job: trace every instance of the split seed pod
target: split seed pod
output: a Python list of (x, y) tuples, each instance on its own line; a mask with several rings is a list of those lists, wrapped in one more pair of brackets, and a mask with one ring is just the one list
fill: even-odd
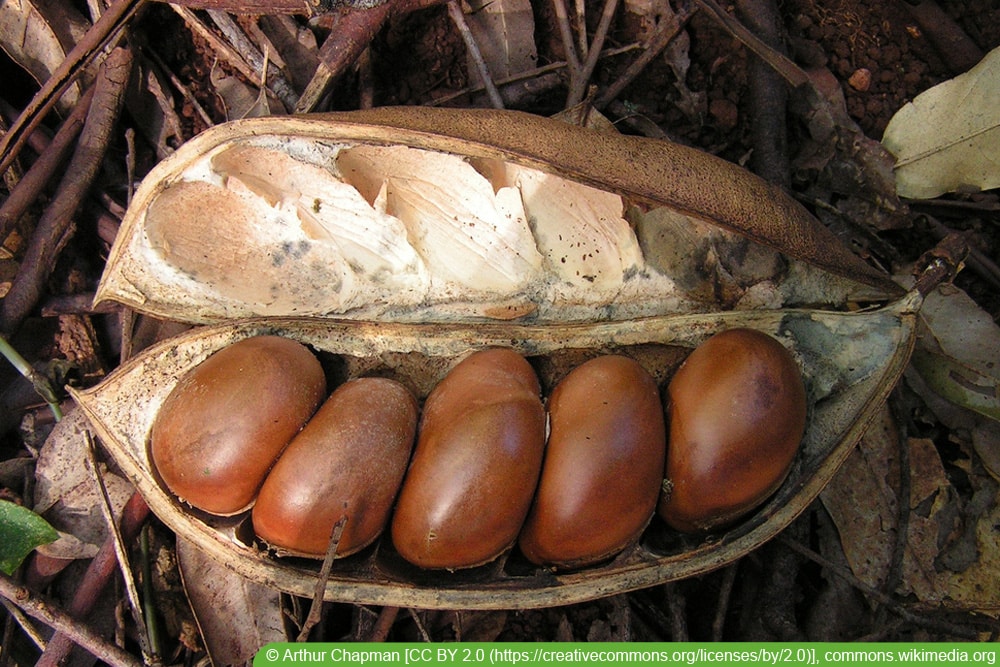
[(337, 548), (337, 556), (349, 555), (374, 542), (386, 524), (410, 456), (417, 426), (417, 403), (411, 392), (398, 382), (383, 378), (358, 378), (338, 387), (283, 453), (262, 486), (252, 516), (255, 534), (280, 552), (321, 558), (325, 556), (334, 528), (341, 519), (346, 519)]
[(493, 349), (474, 353), (458, 364), (432, 391), (425, 404), (414, 458), (403, 485), (392, 524), (392, 539), (401, 556), (418, 566), (435, 569), (461, 569), (481, 565), (494, 559), (515, 540), (529, 508), (541, 468), (545, 437), (545, 416), (536, 373), (522, 356), (510, 349)]
[(534, 503), (519, 539), (520, 550), (534, 563), (567, 567), (579, 567), (596, 563), (620, 551), (639, 536), (653, 515), (661, 482), (666, 440), (662, 406), (655, 381), (637, 361), (620, 355), (604, 355), (578, 366), (555, 387), (549, 399), (550, 432), (542, 475)]
[[(369, 549), (329, 574), (324, 599), (354, 603), (442, 609), (538, 608), (574, 603), (704, 573), (741, 557), (782, 530), (817, 497), (870, 423), (907, 363), (921, 294), (905, 295), (892, 281), (854, 256), (795, 200), (735, 165), (671, 142), (601, 133), (522, 113), (484, 110), (402, 108), (329, 115), (256, 118), (220, 125), (195, 137), (152, 170), (135, 194), (108, 260), (97, 296), (162, 318), (206, 324), (143, 351), (91, 389), (69, 388), (112, 457), (163, 521), (206, 553), (252, 580), (309, 599), (316, 589), (316, 564), (282, 560), (255, 549), (245, 524), (193, 514), (160, 484), (148, 454), (152, 422), (179, 378), (211, 354), (249, 336), (277, 334), (346, 360), (350, 378), (375, 367), (411, 381), (422, 400), (441, 371), (475, 349), (507, 346), (540, 362), (569, 350), (654, 349), (663, 353), (650, 370), (662, 378), (691, 350), (721, 328), (747, 327), (780, 336), (795, 352), (809, 385), (810, 419), (789, 478), (762, 506), (728, 529), (724, 540), (681, 540), (659, 522), (651, 523), (632, 557), (568, 573), (521, 569), (524, 562), (512, 558), (488, 572), (447, 573), (401, 568), (391, 548)], [(788, 260), (788, 275), (801, 276), (806, 264), (823, 269), (784, 286), (819, 285), (819, 298), (777, 301), (783, 293), (752, 290), (765, 309), (723, 308), (712, 300), (690, 300), (672, 272), (681, 244), (657, 212), (686, 216), (707, 227), (735, 232), (756, 249), (777, 249)], [(406, 189), (391, 177), (371, 188), (371, 173), (349, 176), (373, 157), (369, 147), (393, 147), (397, 155), (419, 150), (445, 156), (456, 170), (402, 171), (433, 186)], [(450, 240), (446, 266), (413, 235), (423, 230)], [(429, 220), (410, 216), (415, 206), (449, 213)], [(848, 299), (878, 306), (855, 313), (842, 312)], [(476, 269), (489, 265), (489, 288), (477, 289)], [(466, 188), (467, 178), (483, 178), (490, 188)], [(574, 203), (579, 192), (587, 192), (585, 215)], [(800, 310), (786, 306), (797, 303), (826, 305)], [(449, 232), (423, 226), (457, 223)], [(587, 252), (571, 253), (582, 242)]]
[(312, 415), (326, 391), (326, 382), (320, 363), (313, 353), (299, 342), (275, 336), (259, 336), (244, 340), (219, 351), (191, 370), (178, 383), (159, 411), (151, 432), (150, 445), (151, 457), (158, 473), (170, 490), (192, 506), (214, 514), (227, 515), (241, 512), (251, 505), (267, 473), (286, 446)]

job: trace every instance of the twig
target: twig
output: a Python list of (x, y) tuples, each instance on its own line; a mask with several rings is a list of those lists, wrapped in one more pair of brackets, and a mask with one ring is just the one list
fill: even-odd
[(400, 607), (383, 607), (379, 614), (370, 636), (369, 641), (374, 642), (385, 642), (398, 615)]
[[(753, 149), (750, 160), (751, 168), (755, 173), (787, 190), (791, 190), (791, 171), (788, 153), (786, 110), (788, 92), (779, 74), (764, 61), (755, 56), (750, 58), (748, 69), (750, 81), (748, 96), (751, 120), (751, 138)], [(782, 20), (775, 0), (737, 0), (737, 9), (747, 27), (765, 43), (777, 52), (785, 55), (782, 45)]]
[(644, 70), (647, 65), (661, 53), (680, 31), (696, 10), (692, 9), (686, 9), (681, 12), (673, 15), (669, 20), (662, 20), (656, 31), (649, 39), (648, 45), (644, 52), (626, 68), (620, 77), (605, 90), (598, 94), (593, 101), (593, 106), (598, 109), (602, 109), (618, 97), (625, 88)]
[(257, 70), (251, 67), (245, 59), (228, 43), (219, 37), (203, 23), (193, 11), (181, 6), (170, 4), (171, 8), (183, 19), (190, 29), (209, 44), (214, 52), (218, 54), (228, 63), (256, 87), (263, 89), (264, 85)]
[[(901, 405), (902, 400), (900, 391), (897, 385), (890, 396), (888, 403), (896, 428), (899, 474), (899, 480), (896, 534), (887, 576), (882, 588), (887, 595), (891, 595), (901, 583), (903, 574), (903, 566), (908, 536), (908, 531), (911, 508), (910, 504), (911, 494), (911, 476), (907, 420)], [(875, 626), (882, 627), (885, 623), (886, 607), (880, 606), (877, 612)]]
[(876, 602), (885, 606), (898, 616), (917, 626), (968, 640), (975, 640), (978, 635), (976, 631), (965, 627), (959, 626), (949, 622), (931, 618), (911, 611), (881, 591), (859, 580), (853, 573), (792, 539), (779, 535), (777, 539), (793, 550), (799, 553), (831, 573), (848, 581), (851, 585)]
[(214, 9), (238, 14), (259, 15), (298, 15), (311, 16), (329, 11), (333, 8), (335, 3), (331, 0), (157, 0), (157, 1), (192, 9)]
[[(3, 597), (0, 601), (11, 617), (21, 628), (21, 629), (30, 639), (38, 649), (44, 651), (47, 643), (44, 637), (21, 610), (17, 605)], [(5, 641), (4, 646), (10, 645)]]
[(27, 137), (40, 123), (65, 90), (88, 65), (105, 46), (117, 39), (118, 35), (147, 0), (116, 0), (67, 55), (7, 132), (0, 136), (0, 173), (6, 170), (17, 156)]
[(758, 57), (769, 64), (794, 88), (810, 83), (809, 77), (802, 69), (789, 58), (772, 48), (755, 35), (745, 26), (726, 12), (715, 0), (696, 0), (694, 1), (711, 15), (737, 39)]
[(561, 39), (564, 49), (570, 75), (571, 82), (573, 82), (579, 73), (581, 65), (578, 53), (574, 44), (572, 31), (565, 2), (565, 0), (553, 0), (553, 5), (557, 19), (557, 23)]
[(718, 602), (714, 619), (713, 618), (711, 641), (716, 642), (721, 641), (723, 637), (725, 619), (728, 613), (731, 596), (735, 581), (739, 563), (738, 562), (728, 565), (722, 572), (722, 580), (719, 591)]
[(87, 89), (40, 156), (26, 172), (0, 207), (0, 239), (6, 238), (20, 219), (43, 190), (51, 181), (53, 176), (72, 146), (84, 123), (93, 95), (93, 86)]
[(211, 127), (215, 124), (214, 122), (187, 86), (169, 69), (156, 52), (147, 46), (144, 50), (145, 54), (167, 77), (171, 84), (182, 96), (186, 102), (190, 103), (193, 109), (205, 125), (207, 127)]
[(389, 18), (394, 3), (390, 2), (368, 10), (349, 10), (341, 14), (335, 27), (319, 49), (319, 62), (312, 78), (300, 97), (295, 109), (296, 114), (314, 111), (338, 78), (353, 64), (364, 49), (368, 47), (375, 35)]
[(412, 608), (408, 608), (407, 610), (414, 622), (423, 642), (430, 642), (431, 640), (430, 636), (426, 628), (424, 623), (420, 617), (418, 611)]
[(502, 109), (504, 104), (502, 99), (473, 34), (467, 23), (459, 2), (455, 0), (449, 0), (448, 5), (449, 16), (455, 25), (464, 41), (468, 52), (476, 66), (480, 78), (484, 85), (493, 108)]
[(143, 617), (141, 613), (142, 605), (139, 597), (125, 544), (114, 516), (110, 498), (102, 476), (99, 470), (95, 444), (92, 434), (89, 430), (85, 432), (86, 446), (88, 454), (87, 463), (94, 481), (97, 485), (100, 492), (100, 507), (113, 542), (117, 559), (122, 575), (131, 612), (138, 631), (139, 643), (144, 656), (153, 657), (149, 642), (149, 634)]
[(574, 4), (577, 26), (577, 41), (580, 58), (588, 58), (588, 53), (586, 11), (586, 0), (575, 0)]
[(267, 87), (271, 90), (288, 110), (295, 108), (298, 102), (298, 95), (277, 66), (269, 63), (267, 58), (262, 54), (236, 22), (225, 12), (215, 9), (209, 9), (208, 14), (213, 21), (227, 39), (253, 70), (260, 73), (258, 77), (261, 82), (261, 88)]
[[(618, 5), (618, 0), (605, 0), (601, 18), (592, 42), (586, 52), (586, 59), (576, 77), (571, 79), (571, 84), (565, 107), (570, 108), (580, 103), (585, 97), (587, 86), (595, 68), (612, 20)], [(585, 34), (586, 28), (585, 24), (579, 28)]]
[(327, 583), (342, 535), (348, 519), (344, 514), (333, 527), (326, 554), (318, 576), (310, 609), (297, 637), (296, 642), (303, 642), (307, 640), (312, 629), (320, 620), (325, 597), (325, 592)]
[[(52, 603), (34, 594), (26, 588), (18, 585), (12, 578), (0, 573), (0, 595), (11, 601), (26, 613), (58, 631), (57, 636), (66, 636), (96, 657), (115, 667), (141, 667), (142, 663), (116, 645), (109, 643), (87, 626), (81, 623)], [(50, 650), (54, 639), (49, 644)]]
[[(516, 83), (542, 77), (545, 75), (559, 70), (568, 67), (568, 61), (559, 61), (519, 73), (494, 82), (500, 89), (502, 97), (506, 92), (504, 88)], [(466, 95), (485, 91), (484, 86), (471, 86), (464, 89), (436, 98), (427, 104), (431, 106), (444, 104)], [(627, 53), (642, 48), (638, 43), (631, 44), (602, 51), (600, 55), (602, 59)]]
[(95, 86), (94, 97), (77, 147), (52, 202), (41, 217), (27, 248), (20, 270), (3, 302), (0, 312), (0, 330), (7, 332), (15, 330), (39, 300), (45, 278), (53, 268), (54, 261), (73, 233), (73, 218), (99, 170), (122, 104), (131, 69), (132, 59), (130, 50), (120, 48), (114, 50), (102, 64)]
[[(89, 612), (100, 598), (105, 587), (117, 570), (117, 559), (113, 540), (110, 536), (105, 541), (98, 553), (91, 561), (76, 591), (67, 611), (72, 618), (82, 618)], [(135, 538), (149, 514), (149, 508), (139, 494), (135, 492), (121, 511), (120, 530), (123, 540), (130, 541)], [(72, 648), (75, 638), (61, 629), (51, 638), (47, 647), (35, 667), (57, 667), (68, 654)]]

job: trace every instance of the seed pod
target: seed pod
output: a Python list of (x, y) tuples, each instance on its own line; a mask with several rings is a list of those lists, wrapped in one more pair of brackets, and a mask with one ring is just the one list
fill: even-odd
[(402, 488), (392, 526), (392, 538), (398, 552), (410, 562), (425, 568), (454, 569), (473, 567), (491, 561), (514, 542), (530, 506), (541, 468), (545, 434), (545, 416), (536, 375), (525, 359), (510, 349), (491, 349), (472, 354), (457, 365), (433, 390), (426, 400), (414, 458)]
[(263, 484), (252, 514), (255, 533), (267, 543), (283, 552), (305, 556), (324, 557), (333, 529), (342, 516), (347, 518), (337, 548), (337, 556), (345, 556), (360, 550), (376, 539), (386, 524), (409, 459), (417, 427), (417, 403), (412, 394), (399, 382), (383, 378), (360, 378), (339, 386), (283, 453)]
[(804, 433), (806, 416), (806, 397), (801, 373), (792, 355), (773, 337), (751, 329), (739, 328), (720, 332), (698, 347), (683, 363), (668, 387), (670, 432), (667, 456), (665, 489), (657, 511), (674, 529), (691, 532), (714, 529), (728, 525), (766, 499), (785, 479)]
[(534, 563), (571, 567), (591, 564), (612, 556), (638, 537), (653, 515), (659, 491), (665, 453), (665, 431), (663, 411), (656, 383), (640, 364), (625, 356), (607, 355), (590, 360), (573, 370), (555, 387), (549, 400), (550, 434), (538, 493), (518, 542), (523, 553)]
[(251, 505), (266, 475), (281, 452), (314, 412), (326, 391), (325, 377), (319, 361), (309, 349), (297, 341), (275, 336), (258, 336), (245, 339), (218, 351), (185, 375), (165, 401), (153, 424), (150, 440), (150, 453), (159, 476), (171, 491), (190, 505), (214, 514), (229, 515), (243, 511)]

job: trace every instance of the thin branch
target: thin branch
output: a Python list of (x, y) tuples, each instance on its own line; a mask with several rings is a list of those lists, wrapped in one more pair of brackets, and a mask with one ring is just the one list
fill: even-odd
[(469, 54), (475, 64), (481, 80), (486, 90), (492, 106), (498, 109), (504, 108), (504, 104), (502, 99), (473, 34), (467, 23), (459, 2), (455, 0), (449, 0), (448, 5), (448, 13), (463, 39)]
[(383, 607), (378, 615), (376, 622), (369, 638), (369, 642), (385, 642), (398, 615), (400, 607)]
[(578, 75), (581, 65), (578, 53), (574, 44), (572, 31), (565, 2), (565, 0), (553, 0), (553, 4), (557, 19), (557, 22), (562, 43), (566, 54), (566, 58), (569, 68), (571, 81), (575, 81), (575, 79)]
[(337, 80), (357, 59), (369, 45), (391, 14), (393, 2), (389, 2), (368, 10), (350, 10), (340, 15), (335, 27), (321, 46), (318, 54), (320, 59), (312, 78), (300, 97), (295, 109), (295, 113), (307, 113), (315, 110)]
[[(88, 566), (67, 610), (72, 618), (82, 618), (90, 611), (101, 597), (107, 584), (117, 571), (117, 558), (112, 538), (109, 537)], [(121, 511), (120, 528), (123, 540), (129, 541), (135, 538), (149, 514), (149, 509), (141, 495), (135, 492)], [(57, 627), (58, 632), (51, 638), (47, 647), (35, 667), (57, 667), (71, 651), (76, 638)]]
[(100, 168), (124, 99), (124, 94), (131, 71), (132, 59), (130, 50), (119, 48), (112, 52), (103, 62), (95, 84), (94, 97), (77, 147), (52, 202), (41, 217), (27, 248), (20, 270), (3, 302), (0, 312), (0, 329), (6, 332), (15, 330), (39, 301), (46, 276), (51, 272), (56, 258), (73, 233), (73, 219)]
[(181, 17), (192, 31), (209, 43), (213, 51), (218, 54), (229, 64), (255, 86), (262, 89), (264, 85), (258, 72), (228, 43), (219, 37), (203, 23), (194, 12), (184, 7), (172, 4), (171, 8)]
[[(602, 15), (592, 43), (589, 48), (587, 57), (570, 89), (565, 107), (570, 108), (580, 103), (585, 97), (587, 86), (595, 68), (610, 26), (618, 5), (618, 0), (605, 0)], [(580, 29), (585, 33), (586, 29), (585, 23)]]
[(265, 86), (271, 90), (288, 110), (294, 109), (298, 102), (298, 95), (277, 66), (270, 63), (231, 16), (225, 12), (215, 9), (209, 9), (208, 15), (237, 51), (255, 71), (260, 73), (261, 89)]
[(796, 63), (786, 56), (776, 51), (755, 35), (745, 26), (719, 6), (715, 0), (695, 0), (696, 3), (708, 12), (712, 16), (738, 40), (758, 57), (769, 64), (794, 88), (809, 83), (809, 77)]
[(326, 554), (318, 575), (313, 597), (307, 617), (296, 639), (297, 642), (303, 642), (307, 640), (312, 629), (320, 620), (325, 597), (325, 592), (333, 562), (335, 558), (343, 532), (348, 520), (347, 515), (343, 515), (333, 527)]
[(93, 86), (87, 89), (40, 156), (31, 166), (13, 189), (0, 207), (0, 239), (6, 238), (17, 223), (51, 180), (73, 145), (83, 125), (93, 97)]
[(113, 541), (118, 564), (121, 570), (130, 609), (138, 630), (139, 644), (144, 655), (152, 658), (152, 653), (149, 643), (149, 634), (143, 617), (141, 613), (142, 605), (139, 597), (125, 544), (114, 516), (110, 498), (103, 478), (99, 470), (95, 444), (92, 434), (89, 430), (85, 432), (86, 446), (88, 456), (86, 460), (90, 473), (100, 492), (100, 508), (105, 519), (109, 534)]
[[(568, 61), (559, 61), (536, 68), (518, 73), (495, 82), (501, 89), (501, 95), (505, 94), (502, 88), (520, 82), (536, 78), (540, 78), (544, 75), (569, 67)], [(471, 86), (464, 89), (436, 98), (427, 104), (433, 106), (447, 103), (463, 96), (484, 91), (484, 86)], [(602, 51), (600, 55), (602, 59), (624, 54), (642, 48), (639, 43), (631, 44)]]
[(146, 0), (116, 0), (67, 55), (6, 133), (0, 136), (0, 173), (6, 170), (17, 156), (27, 137), (40, 123), (66, 89), (105, 47), (117, 39), (120, 33), (140, 8), (145, 4)]
[(680, 31), (694, 13), (695, 9), (687, 9), (682, 12), (672, 15), (669, 20), (663, 20), (650, 38), (646, 50), (634, 61), (630, 64), (618, 79), (596, 97), (593, 102), (593, 106), (600, 110), (616, 99), (627, 86), (644, 70), (647, 65), (663, 51)]
[(27, 614), (53, 628), (79, 645), (96, 657), (115, 667), (141, 667), (143, 663), (116, 645), (108, 642), (87, 626), (78, 621), (54, 604), (34, 594), (26, 588), (17, 584), (12, 578), (0, 573), (0, 595), (8, 599)]

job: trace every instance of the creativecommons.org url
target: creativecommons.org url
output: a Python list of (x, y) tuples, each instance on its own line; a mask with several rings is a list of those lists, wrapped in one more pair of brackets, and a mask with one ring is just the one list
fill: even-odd
[(549, 646), (508, 648), (497, 647), (411, 647), (394, 649), (354, 648), (326, 645), (293, 644), (267, 647), (261, 654), (270, 663), (377, 665), (457, 665), (465, 663), (511, 666), (565, 663), (572, 665), (598, 663), (659, 665), (670, 664), (697, 665), (711, 664), (798, 665), (830, 665), (844, 663), (915, 663), (996, 665), (996, 649), (944, 648), (938, 651), (932, 648), (900, 647), (895, 649), (859, 648), (836, 650), (808, 647), (758, 647), (743, 649), (717, 649), (702, 647), (689, 650), (670, 649), (654, 650), (598, 650), (583, 648), (560, 649)]

